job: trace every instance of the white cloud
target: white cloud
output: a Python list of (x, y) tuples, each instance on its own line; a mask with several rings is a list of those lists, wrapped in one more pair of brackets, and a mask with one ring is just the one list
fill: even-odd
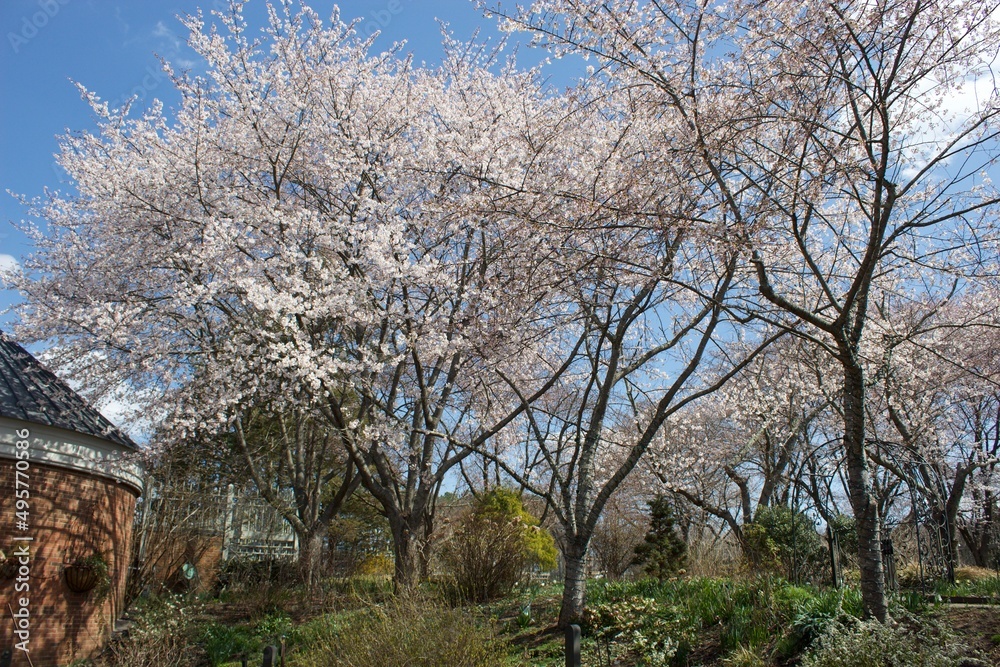
[(98, 402), (98, 408), (102, 415), (124, 431), (128, 432), (130, 436), (134, 434), (141, 434), (143, 430), (141, 426), (136, 426), (134, 422), (137, 411), (137, 406), (129, 402), (122, 397), (117, 397)]
[(12, 256), (8, 254), (0, 254), (0, 273), (16, 271), (19, 267), (18, 261)]
[(115, 20), (123, 34), (127, 35), (130, 31), (130, 27), (127, 21), (123, 18), (122, 13), (122, 8), (119, 6), (114, 9), (114, 16)]
[(144, 401), (142, 394), (122, 386), (97, 402), (95, 406), (101, 414), (140, 445), (148, 444), (159, 423), (163, 420), (164, 415), (158, 410), (150, 410)]
[[(937, 91), (938, 85), (932, 80), (926, 80), (914, 94), (915, 100), (925, 96), (928, 101), (928, 107), (915, 106), (910, 110), (915, 115), (903, 130), (907, 134), (903, 158), (907, 162), (901, 173), (902, 178), (909, 179), (917, 175), (927, 162), (943, 152), (953, 140), (985, 111), (997, 106), (995, 73), (989, 69), (976, 78), (969, 78), (943, 92)], [(952, 160), (948, 158), (940, 163), (946, 165)]]
[(173, 30), (167, 27), (162, 21), (158, 21), (155, 26), (152, 35), (165, 41), (175, 54), (180, 48), (182, 43), (180, 39)]

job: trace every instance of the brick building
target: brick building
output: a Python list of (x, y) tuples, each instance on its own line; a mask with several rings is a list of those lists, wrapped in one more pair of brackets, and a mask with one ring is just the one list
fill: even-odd
[[(136, 501), (143, 487), (136, 445), (25, 350), (0, 332), (0, 548), (6, 557), (0, 568), (0, 651), (12, 650), (14, 667), (30, 664), (21, 648), (27, 648), (33, 667), (56, 667), (96, 655), (104, 645), (122, 609)], [(89, 566), (71, 567), (81, 559), (88, 559)]]

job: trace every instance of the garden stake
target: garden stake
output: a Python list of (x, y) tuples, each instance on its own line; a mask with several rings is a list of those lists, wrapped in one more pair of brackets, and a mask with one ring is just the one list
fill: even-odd
[(566, 641), (565, 645), (566, 667), (581, 667), (581, 651), (580, 640), (581, 634), (580, 625), (572, 624), (566, 628)]

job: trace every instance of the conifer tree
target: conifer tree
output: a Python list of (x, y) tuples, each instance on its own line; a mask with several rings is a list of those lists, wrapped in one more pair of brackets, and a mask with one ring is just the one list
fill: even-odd
[(678, 573), (686, 565), (687, 545), (680, 536), (676, 524), (677, 519), (674, 508), (668, 497), (659, 493), (649, 504), (651, 515), (650, 527), (642, 543), (636, 546), (633, 564), (643, 565), (646, 573), (662, 581)]

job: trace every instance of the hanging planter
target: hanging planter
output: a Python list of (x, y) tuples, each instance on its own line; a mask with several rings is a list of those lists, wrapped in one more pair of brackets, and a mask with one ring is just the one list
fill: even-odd
[(70, 590), (77, 593), (86, 593), (97, 588), (97, 601), (104, 601), (110, 589), (110, 581), (107, 564), (103, 557), (98, 554), (87, 558), (80, 558), (70, 563), (64, 565), (63, 570), (65, 580)]
[(71, 564), (64, 567), (64, 575), (68, 586), (73, 592), (84, 593), (89, 591), (96, 587), (99, 580), (99, 574), (94, 566), (81, 564)]

